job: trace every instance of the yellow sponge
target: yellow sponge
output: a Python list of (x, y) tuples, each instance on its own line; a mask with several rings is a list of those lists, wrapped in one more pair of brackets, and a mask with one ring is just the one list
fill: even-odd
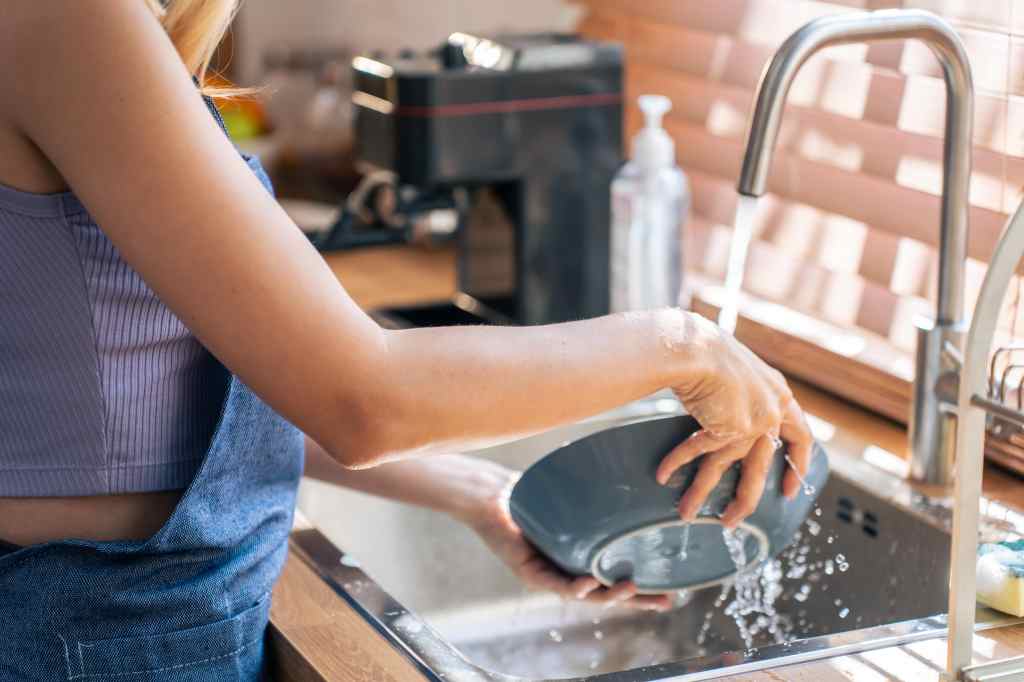
[(984, 544), (979, 547), (979, 556), (977, 564), (977, 598), (980, 603), (1002, 612), (1019, 617), (1024, 616), (1024, 539), (1014, 542), (1005, 542), (993, 544)]

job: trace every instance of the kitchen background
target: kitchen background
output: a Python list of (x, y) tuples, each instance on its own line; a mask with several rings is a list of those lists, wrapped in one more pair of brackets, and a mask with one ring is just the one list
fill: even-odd
[[(345, 0), (248, 0), (235, 23), (227, 74), (241, 84), (263, 86), (264, 122), (275, 134), (248, 142), (270, 162), (290, 212), (306, 227), (329, 223), (335, 206), (359, 179), (351, 164), (351, 58), (354, 54), (438, 46), (452, 30), (485, 34), (537, 30), (573, 31), (626, 45), (627, 140), (641, 125), (634, 99), (646, 91), (668, 95), (675, 105), (665, 121), (693, 190), (693, 209), (685, 230), (686, 285), (694, 308), (713, 316), (719, 304), (737, 198), (734, 189), (753, 92), (764, 64), (785, 37), (814, 17), (855, 9), (922, 8), (950, 19), (963, 38), (973, 65), (977, 96), (966, 302), (974, 301), (989, 257), (1007, 217), (1021, 200), (1024, 183), (1024, 6), (1012, 0), (728, 0), (704, 1), (520, 0), (514, 7), (491, 0), (447, 0), (440, 2)], [(944, 88), (938, 62), (922, 43), (898, 42), (830, 48), (803, 69), (792, 90), (767, 197), (757, 211), (737, 335), (772, 363), (797, 376), (898, 421), (906, 421), (913, 374), (914, 318), (931, 313), (935, 293), (944, 101)], [(1019, 282), (1008, 295), (1000, 332), (1021, 331)]]
[[(939, 63), (922, 43), (896, 42), (829, 48), (803, 67), (790, 94), (767, 195), (758, 203), (735, 335), (795, 379), (817, 433), (833, 455), (833, 476), (802, 543), (821, 559), (825, 578), (793, 595), (803, 635), (834, 633), (946, 612), (949, 539), (920, 520), (931, 514), (948, 521), (949, 505), (908, 493), (912, 514), (884, 502), (898, 498), (891, 485), (909, 469), (906, 429), (914, 374), (915, 318), (935, 310), (945, 95)], [(226, 112), (240, 143), (264, 155), (287, 210), (310, 232), (331, 223), (360, 178), (353, 136), (352, 57), (437, 47), (454, 31), (486, 35), (526, 31), (572, 31), (625, 46), (626, 142), (642, 124), (636, 97), (649, 93), (666, 94), (674, 105), (664, 122), (693, 193), (683, 230), (686, 302), (713, 319), (728, 296), (722, 291), (738, 204), (736, 187), (754, 93), (764, 66), (790, 33), (816, 17), (859, 9), (916, 8), (934, 11), (949, 20), (964, 39), (975, 77), (974, 169), (969, 207), (971, 226), (965, 300), (972, 306), (1002, 228), (1024, 195), (1024, 2), (1007, 0), (521, 0), (513, 4), (491, 1), (246, 0), (224, 58), (230, 79), (260, 89), (258, 106)], [(403, 607), (419, 615), (474, 664), (531, 678), (581, 676), (726, 651), (725, 666), (738, 643), (703, 646), (715, 595), (710, 592), (666, 620), (595, 615), (525, 589), (463, 525), (439, 515), (306, 479), (300, 494), (300, 510), (346, 554), (323, 561), (337, 585), (363, 606), (388, 604), (377, 616), (408, 628)], [(456, 258), (444, 238), (406, 246), (326, 254), (327, 261), (356, 299), (369, 309), (397, 304), (380, 292), (409, 292), (409, 304), (451, 295)], [(833, 665), (847, 680), (932, 680), (945, 661), (945, 644), (933, 640), (910, 652), (844, 657)], [(1019, 478), (989, 466), (984, 514), (1019, 526)], [(477, 454), (520, 470), (578, 432), (559, 432)], [(1024, 474), (1024, 437), (1015, 429), (988, 440), (987, 455), (1003, 467)], [(995, 344), (1024, 336), (1019, 277), (1008, 290)], [(995, 367), (1008, 387), (1010, 404), (1021, 398), (1024, 365)], [(980, 637), (991, 645), (990, 659), (1018, 652)], [(550, 249), (549, 261), (569, 261), (566, 250)], [(731, 623), (716, 623), (713, 631), (731, 633)], [(834, 679), (816, 669), (806, 679)], [(378, 585), (397, 601), (381, 602)]]

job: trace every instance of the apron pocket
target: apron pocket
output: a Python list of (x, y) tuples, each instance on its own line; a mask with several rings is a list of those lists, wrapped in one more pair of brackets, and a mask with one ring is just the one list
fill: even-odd
[(66, 654), (69, 680), (120, 677), (127, 675), (162, 672), (220, 661), (237, 655), (250, 646), (262, 640), (269, 614), (270, 596), (268, 592), (253, 606), (232, 618), (193, 628), (163, 634), (139, 637), (130, 637), (68, 643)]

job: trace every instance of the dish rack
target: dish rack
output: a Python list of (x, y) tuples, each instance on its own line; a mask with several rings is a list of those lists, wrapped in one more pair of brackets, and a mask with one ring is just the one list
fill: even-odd
[(1024, 362), (1018, 364), (1016, 358), (1024, 359), (1022, 344), (1015, 344), (992, 351), (1001, 305), (1024, 254), (1024, 206), (1023, 202), (1012, 217), (995, 250), (980, 291), (962, 353), (953, 353), (959, 368), (957, 391), (957, 429), (950, 585), (948, 659), (945, 679), (975, 681), (995, 679), (1017, 680), (1024, 677), (1024, 657), (972, 666), (977, 580), (976, 571), (984, 452), (1020, 446), (1024, 439), (1024, 397), (1021, 393), (1023, 379), (1014, 386), (1014, 372), (1024, 371)]
[(997, 348), (993, 353), (989, 365), (987, 398), (991, 403), (1003, 405), (1007, 411), (989, 411), (986, 421), (986, 431), (985, 454), (988, 459), (1020, 475), (1024, 475), (1024, 422), (1019, 421), (1024, 412), (1024, 342), (1017, 342)]

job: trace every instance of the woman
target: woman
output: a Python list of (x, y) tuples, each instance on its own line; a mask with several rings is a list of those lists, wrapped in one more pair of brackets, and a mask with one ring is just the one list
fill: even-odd
[[(493, 444), (583, 418), (670, 386), (704, 428), (666, 456), (657, 474), (662, 483), (683, 463), (708, 452), (695, 483), (680, 501), (680, 515), (692, 519), (725, 468), (742, 459), (742, 484), (723, 521), (734, 526), (757, 505), (777, 437), (788, 441), (798, 470), (808, 463), (810, 436), (784, 379), (714, 325), (679, 310), (645, 312), (536, 328), (381, 329), (352, 302), (323, 261), (273, 199), (258, 164), (237, 154), (196, 88), (234, 9), (235, 0), (90, 0), (5, 3), (0, 25), (0, 320), (0, 539), (0, 631), (4, 636), (0, 679), (257, 679), (270, 591), (282, 565), (304, 450), (311, 475), (446, 511), (468, 521), (527, 582), (568, 596), (663, 609), (664, 599), (637, 597), (631, 584), (601, 589), (592, 578), (570, 579), (548, 565), (521, 539), (502, 503), (515, 473), (447, 453)], [(795, 496), (799, 480), (790, 471), (783, 492)]]

